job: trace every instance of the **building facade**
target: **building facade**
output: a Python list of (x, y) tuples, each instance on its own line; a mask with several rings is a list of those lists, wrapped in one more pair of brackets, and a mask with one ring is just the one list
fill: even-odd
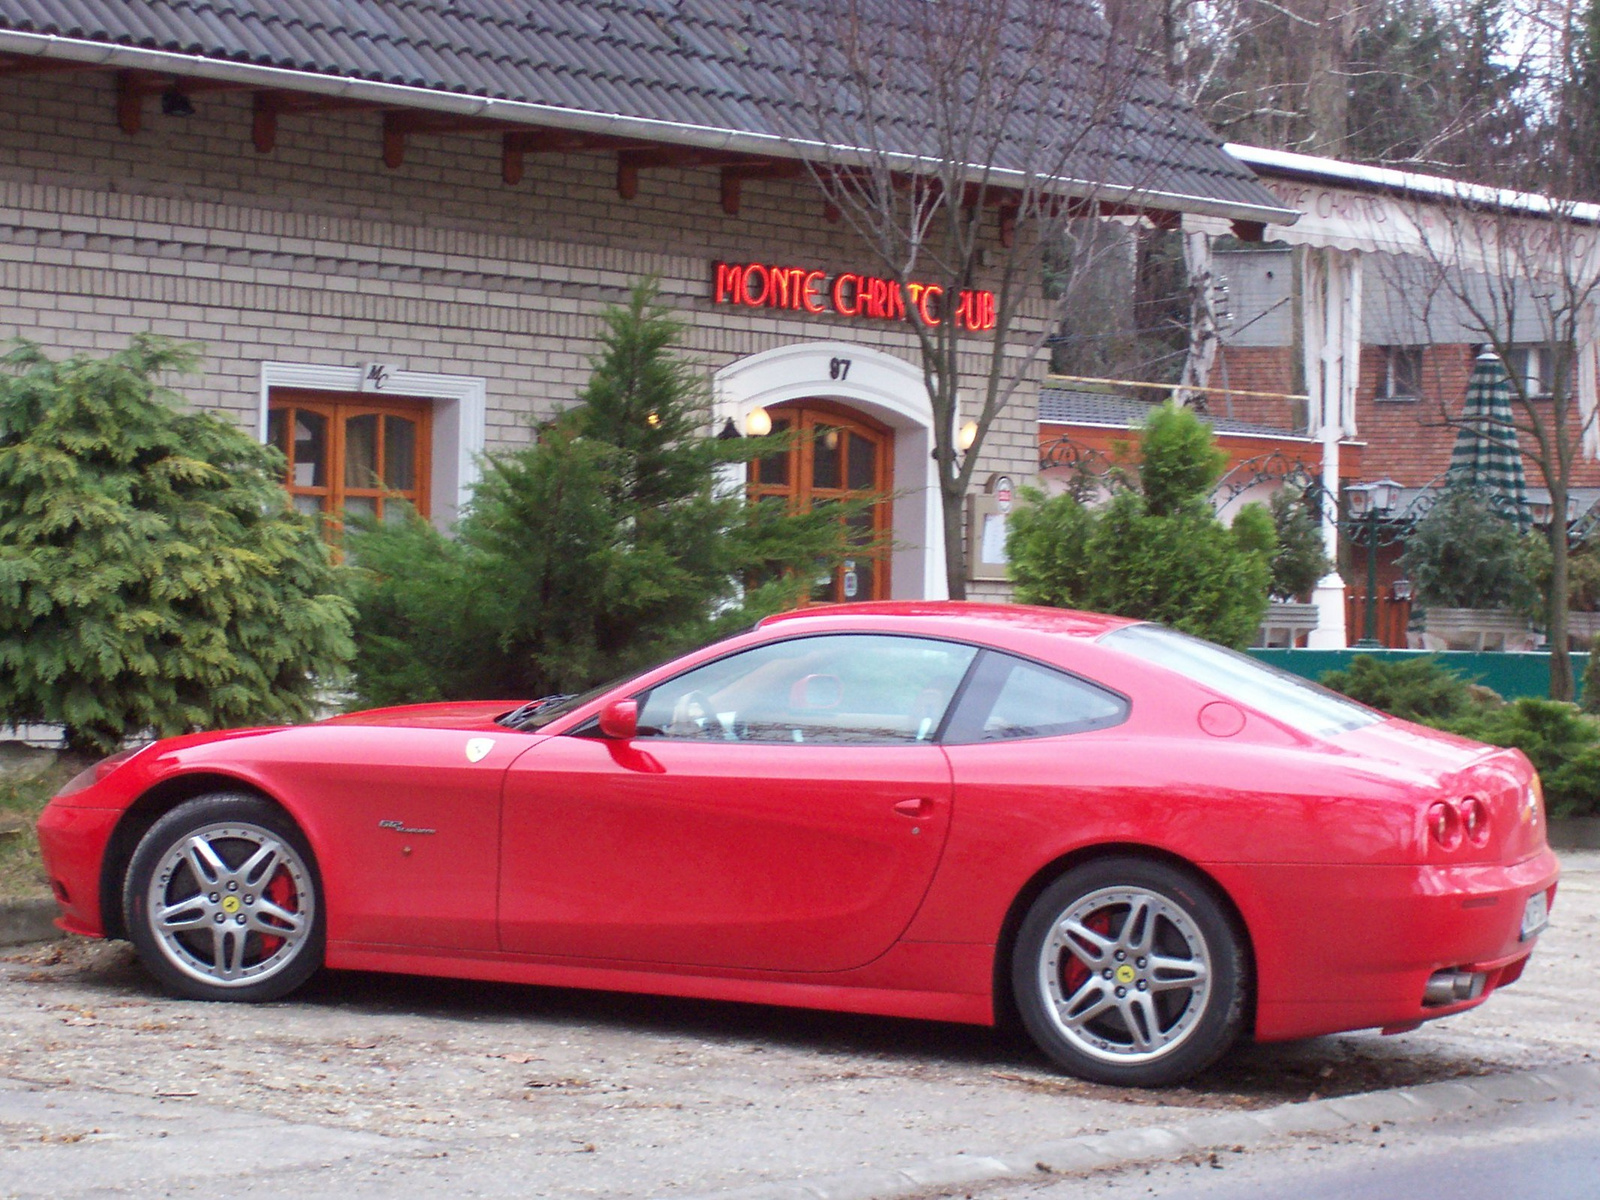
[[(53, 354), (112, 351), (145, 330), (200, 345), (200, 372), (172, 383), (191, 403), (226, 414), (286, 451), (288, 489), (301, 509), (381, 514), (398, 494), (446, 529), (468, 504), (483, 455), (527, 443), (538, 423), (575, 401), (598, 347), (603, 312), (648, 278), (685, 326), (680, 350), (706, 371), (715, 429), (745, 430), (754, 411), (810, 434), (789, 463), (767, 465), (751, 484), (805, 503), (814, 495), (871, 490), (889, 495), (876, 521), (894, 532), (894, 548), (839, 575), (836, 599), (937, 597), (946, 591), (930, 401), (901, 281), (884, 279), (873, 251), (827, 203), (791, 143), (751, 124), (760, 106), (727, 100), (728, 56), (689, 53), (638, 4), (548, 3), (509, 16), (493, 4), (455, 6), (476, 21), (455, 47), (392, 27), (382, 4), (345, 6), (374, 25), (332, 38), (313, 12), (279, 21), (268, 10), (147, 1), (92, 5), (88, 23), (64, 5), (32, 5), (46, 16), (0, 12), (0, 335), (31, 338)], [(991, 425), (973, 477), (1033, 476), (1038, 464), (1036, 385)], [(1286, 212), (1235, 163), (1202, 208), (1239, 217)], [(1005, 349), (1005, 371), (1028, 375), (1050, 311), (1035, 283)], [(978, 395), (988, 363), (982, 329), (988, 284), (980, 271), (963, 297), (973, 353), (962, 356), (962, 392)], [(560, 105), (532, 93), (552, 71), (601, 79), (594, 53), (633, 73)], [(1212, 136), (1186, 133), (1199, 159), (1231, 163)], [(983, 218), (998, 243), (1004, 212), (996, 206)], [(1003, 583), (977, 582), (973, 594), (1002, 595)], [(575, 33), (556, 22), (597, 19)]]

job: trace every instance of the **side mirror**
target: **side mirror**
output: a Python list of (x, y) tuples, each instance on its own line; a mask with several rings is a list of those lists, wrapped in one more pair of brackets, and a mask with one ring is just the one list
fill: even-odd
[(601, 732), (608, 738), (620, 740), (630, 740), (636, 736), (638, 725), (638, 702), (633, 699), (621, 699), (610, 702), (600, 712), (598, 722)]

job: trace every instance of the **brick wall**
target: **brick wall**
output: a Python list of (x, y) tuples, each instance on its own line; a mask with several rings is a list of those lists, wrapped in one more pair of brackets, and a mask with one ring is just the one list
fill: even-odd
[[(1215, 414), (1292, 430), (1304, 425), (1303, 404), (1278, 398), (1294, 391), (1292, 350), (1288, 347), (1242, 346), (1222, 345), (1219, 350), (1209, 382), (1211, 387), (1230, 389), (1224, 394), (1211, 393), (1207, 398), (1208, 409)], [(1269, 393), (1273, 395), (1239, 395), (1238, 393)]]
[[(1376, 398), (1387, 369), (1385, 347), (1363, 346), (1357, 385), (1356, 412), (1358, 439), (1365, 443), (1360, 475), (1367, 480), (1387, 476), (1414, 487), (1428, 484), (1447, 470), (1457, 431), (1446, 419), (1461, 414), (1475, 348), (1464, 344), (1427, 346), (1423, 352), (1420, 397), (1395, 401)], [(1249, 391), (1290, 391), (1292, 386), (1292, 351), (1291, 347), (1224, 347), (1220, 351), (1211, 384)], [(1209, 399), (1213, 412), (1281, 426), (1284, 409), (1281, 401), (1238, 396)], [(1579, 486), (1600, 486), (1600, 463), (1584, 460), (1574, 464), (1572, 482)], [(1524, 464), (1530, 486), (1546, 485), (1537, 465), (1529, 458)]]
[[(603, 306), (621, 302), (634, 281), (651, 274), (688, 324), (683, 347), (711, 372), (741, 357), (797, 342), (839, 339), (917, 362), (915, 339), (905, 326), (714, 305), (708, 294), (712, 261), (762, 261), (871, 272), (874, 258), (844, 224), (828, 224), (817, 196), (806, 181), (745, 181), (739, 217), (722, 213), (716, 171), (645, 170), (635, 201), (617, 197), (613, 156), (529, 156), (522, 184), (503, 185), (496, 136), (413, 136), (397, 171), (382, 166), (379, 116), (357, 112), (282, 117), (274, 154), (254, 153), (249, 93), (200, 93), (191, 117), (169, 117), (147, 102), (141, 133), (126, 136), (116, 126), (109, 74), (0, 78), (0, 337), (25, 336), (54, 352), (111, 350), (144, 329), (204, 344), (201, 374), (175, 383), (192, 402), (228, 413), (253, 429), (263, 360), (346, 366), (377, 359), (407, 370), (487, 379), (489, 448), (517, 445), (530, 437), (530, 422), (571, 402), (588, 375)], [(1036, 413), (1027, 387), (984, 445), (978, 477), (1004, 470), (1029, 478), (1036, 468)], [(963, 357), (967, 396), (981, 388), (982, 355)], [(1017, 339), (1027, 343), (1043, 318), (1038, 299)]]

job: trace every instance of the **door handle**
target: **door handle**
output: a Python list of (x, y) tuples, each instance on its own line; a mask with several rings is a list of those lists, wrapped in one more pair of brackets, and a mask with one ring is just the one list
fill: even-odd
[(934, 807), (933, 801), (926, 798), (911, 798), (896, 802), (892, 807), (897, 814), (913, 819), (921, 819), (930, 816)]

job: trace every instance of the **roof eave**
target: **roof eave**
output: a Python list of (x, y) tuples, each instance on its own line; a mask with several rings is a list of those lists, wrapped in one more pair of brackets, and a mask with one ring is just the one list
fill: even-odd
[[(803, 161), (824, 158), (864, 165), (887, 158), (892, 169), (923, 175), (933, 168), (929, 159), (910, 154), (885, 156), (864, 148), (829, 146), (823, 142), (444, 91), (438, 89), (362, 79), (44, 34), (0, 29), (0, 52), (176, 75), (371, 102), (461, 116), (498, 119), (514, 123), (713, 150)], [(1215, 217), (1225, 220), (1280, 225), (1292, 224), (1300, 215), (1297, 210), (1078, 180), (1057, 180), (1046, 190), (1063, 196)], [(1035, 186), (1020, 172), (988, 168), (988, 182), (998, 188)]]
[(1600, 205), (1505, 189), (1439, 176), (1429, 175), (1229, 142), (1224, 148), (1234, 158), (1256, 172), (1272, 176), (1461, 205), (1472, 208), (1541, 217), (1556, 217), (1584, 224), (1600, 224)]

